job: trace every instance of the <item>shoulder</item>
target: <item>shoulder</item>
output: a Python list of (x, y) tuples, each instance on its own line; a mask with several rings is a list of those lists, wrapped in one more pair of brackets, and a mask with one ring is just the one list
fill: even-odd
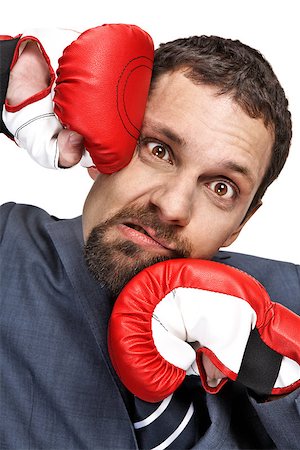
[(244, 271), (258, 280), (265, 287), (273, 301), (284, 304), (287, 307), (299, 314), (300, 314), (300, 267), (299, 265), (288, 262), (273, 260), (239, 253), (220, 251), (213, 260), (232, 266)]
[(5, 252), (5, 247), (9, 253), (10, 249), (27, 251), (29, 248), (32, 253), (34, 248), (40, 248), (42, 245), (47, 246), (47, 242), (49, 242), (47, 228), (49, 224), (58, 221), (57, 217), (52, 217), (44, 210), (34, 206), (11, 203), (2, 204), (0, 211), (0, 240), (2, 252)]
[(0, 207), (0, 228), (1, 236), (9, 228), (10, 231), (13, 232), (17, 230), (32, 230), (33, 224), (35, 227), (38, 225), (42, 226), (42, 224), (51, 221), (57, 221), (58, 219), (50, 215), (42, 209), (35, 206), (28, 205), (22, 204), (18, 204), (12, 202), (4, 204)]

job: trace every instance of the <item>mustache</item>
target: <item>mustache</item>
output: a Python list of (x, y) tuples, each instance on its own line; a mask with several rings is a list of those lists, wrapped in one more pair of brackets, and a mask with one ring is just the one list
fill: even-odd
[(153, 229), (156, 238), (165, 240), (165, 242), (175, 244), (176, 250), (172, 250), (173, 256), (177, 258), (181, 257), (186, 258), (190, 256), (191, 252), (191, 246), (187, 239), (179, 236), (180, 227), (181, 226), (163, 223), (158, 216), (156, 207), (153, 204), (148, 206), (139, 207), (135, 206), (127, 207), (116, 213), (111, 217), (106, 220), (103, 224), (105, 228), (123, 223), (129, 222), (131, 220), (136, 220), (141, 227), (148, 227)]

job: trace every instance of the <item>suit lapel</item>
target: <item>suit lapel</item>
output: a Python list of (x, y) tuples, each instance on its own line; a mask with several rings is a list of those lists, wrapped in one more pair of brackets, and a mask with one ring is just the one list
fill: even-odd
[(134, 433), (125, 403), (130, 406), (131, 396), (121, 383), (113, 368), (109, 357), (107, 345), (107, 327), (111, 313), (114, 301), (109, 292), (98, 282), (92, 277), (87, 268), (83, 254), (83, 245), (82, 224), (81, 217), (69, 220), (61, 220), (49, 223), (47, 227), (49, 233), (76, 294), (77, 298), (81, 305), (84, 316), (88, 322), (102, 357), (112, 377), (112, 382), (116, 387), (117, 392), (123, 397), (124, 402), (124, 415), (128, 416), (128, 422), (135, 440)]
[(225, 251), (219, 251), (213, 258), (214, 261), (219, 262), (223, 262), (230, 259), (231, 258), (231, 254)]
[(86, 266), (83, 255), (83, 240), (81, 228), (81, 218), (77, 218), (68, 221), (64, 220), (49, 224), (47, 228), (61, 260), (72, 285), (80, 302), (84, 315), (88, 322), (101, 352), (107, 364), (109, 360), (106, 343), (107, 324), (112, 310), (112, 300), (108, 292), (98, 283), (93, 278), (89, 273)]

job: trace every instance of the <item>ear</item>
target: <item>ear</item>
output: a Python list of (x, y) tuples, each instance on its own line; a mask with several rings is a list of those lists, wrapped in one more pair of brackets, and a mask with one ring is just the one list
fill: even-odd
[(97, 177), (99, 173), (100, 172), (96, 169), (97, 168), (93, 166), (88, 168), (87, 169), (87, 170), (91, 178), (95, 181), (95, 180)]
[(227, 247), (231, 245), (237, 238), (239, 235), (241, 231), (244, 226), (248, 221), (260, 207), (262, 205), (262, 201), (260, 200), (258, 204), (248, 212), (243, 220), (239, 226), (225, 241), (222, 245), (221, 247)]

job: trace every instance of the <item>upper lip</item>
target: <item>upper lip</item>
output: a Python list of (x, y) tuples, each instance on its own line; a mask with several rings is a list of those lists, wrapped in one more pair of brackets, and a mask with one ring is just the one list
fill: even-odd
[(171, 243), (164, 239), (160, 238), (157, 237), (156, 234), (155, 230), (150, 227), (146, 226), (139, 222), (134, 220), (130, 220), (126, 221), (123, 221), (124, 225), (130, 226), (131, 225), (135, 225), (142, 228), (149, 236), (152, 239), (162, 246), (169, 250), (176, 250), (176, 249), (175, 245)]

